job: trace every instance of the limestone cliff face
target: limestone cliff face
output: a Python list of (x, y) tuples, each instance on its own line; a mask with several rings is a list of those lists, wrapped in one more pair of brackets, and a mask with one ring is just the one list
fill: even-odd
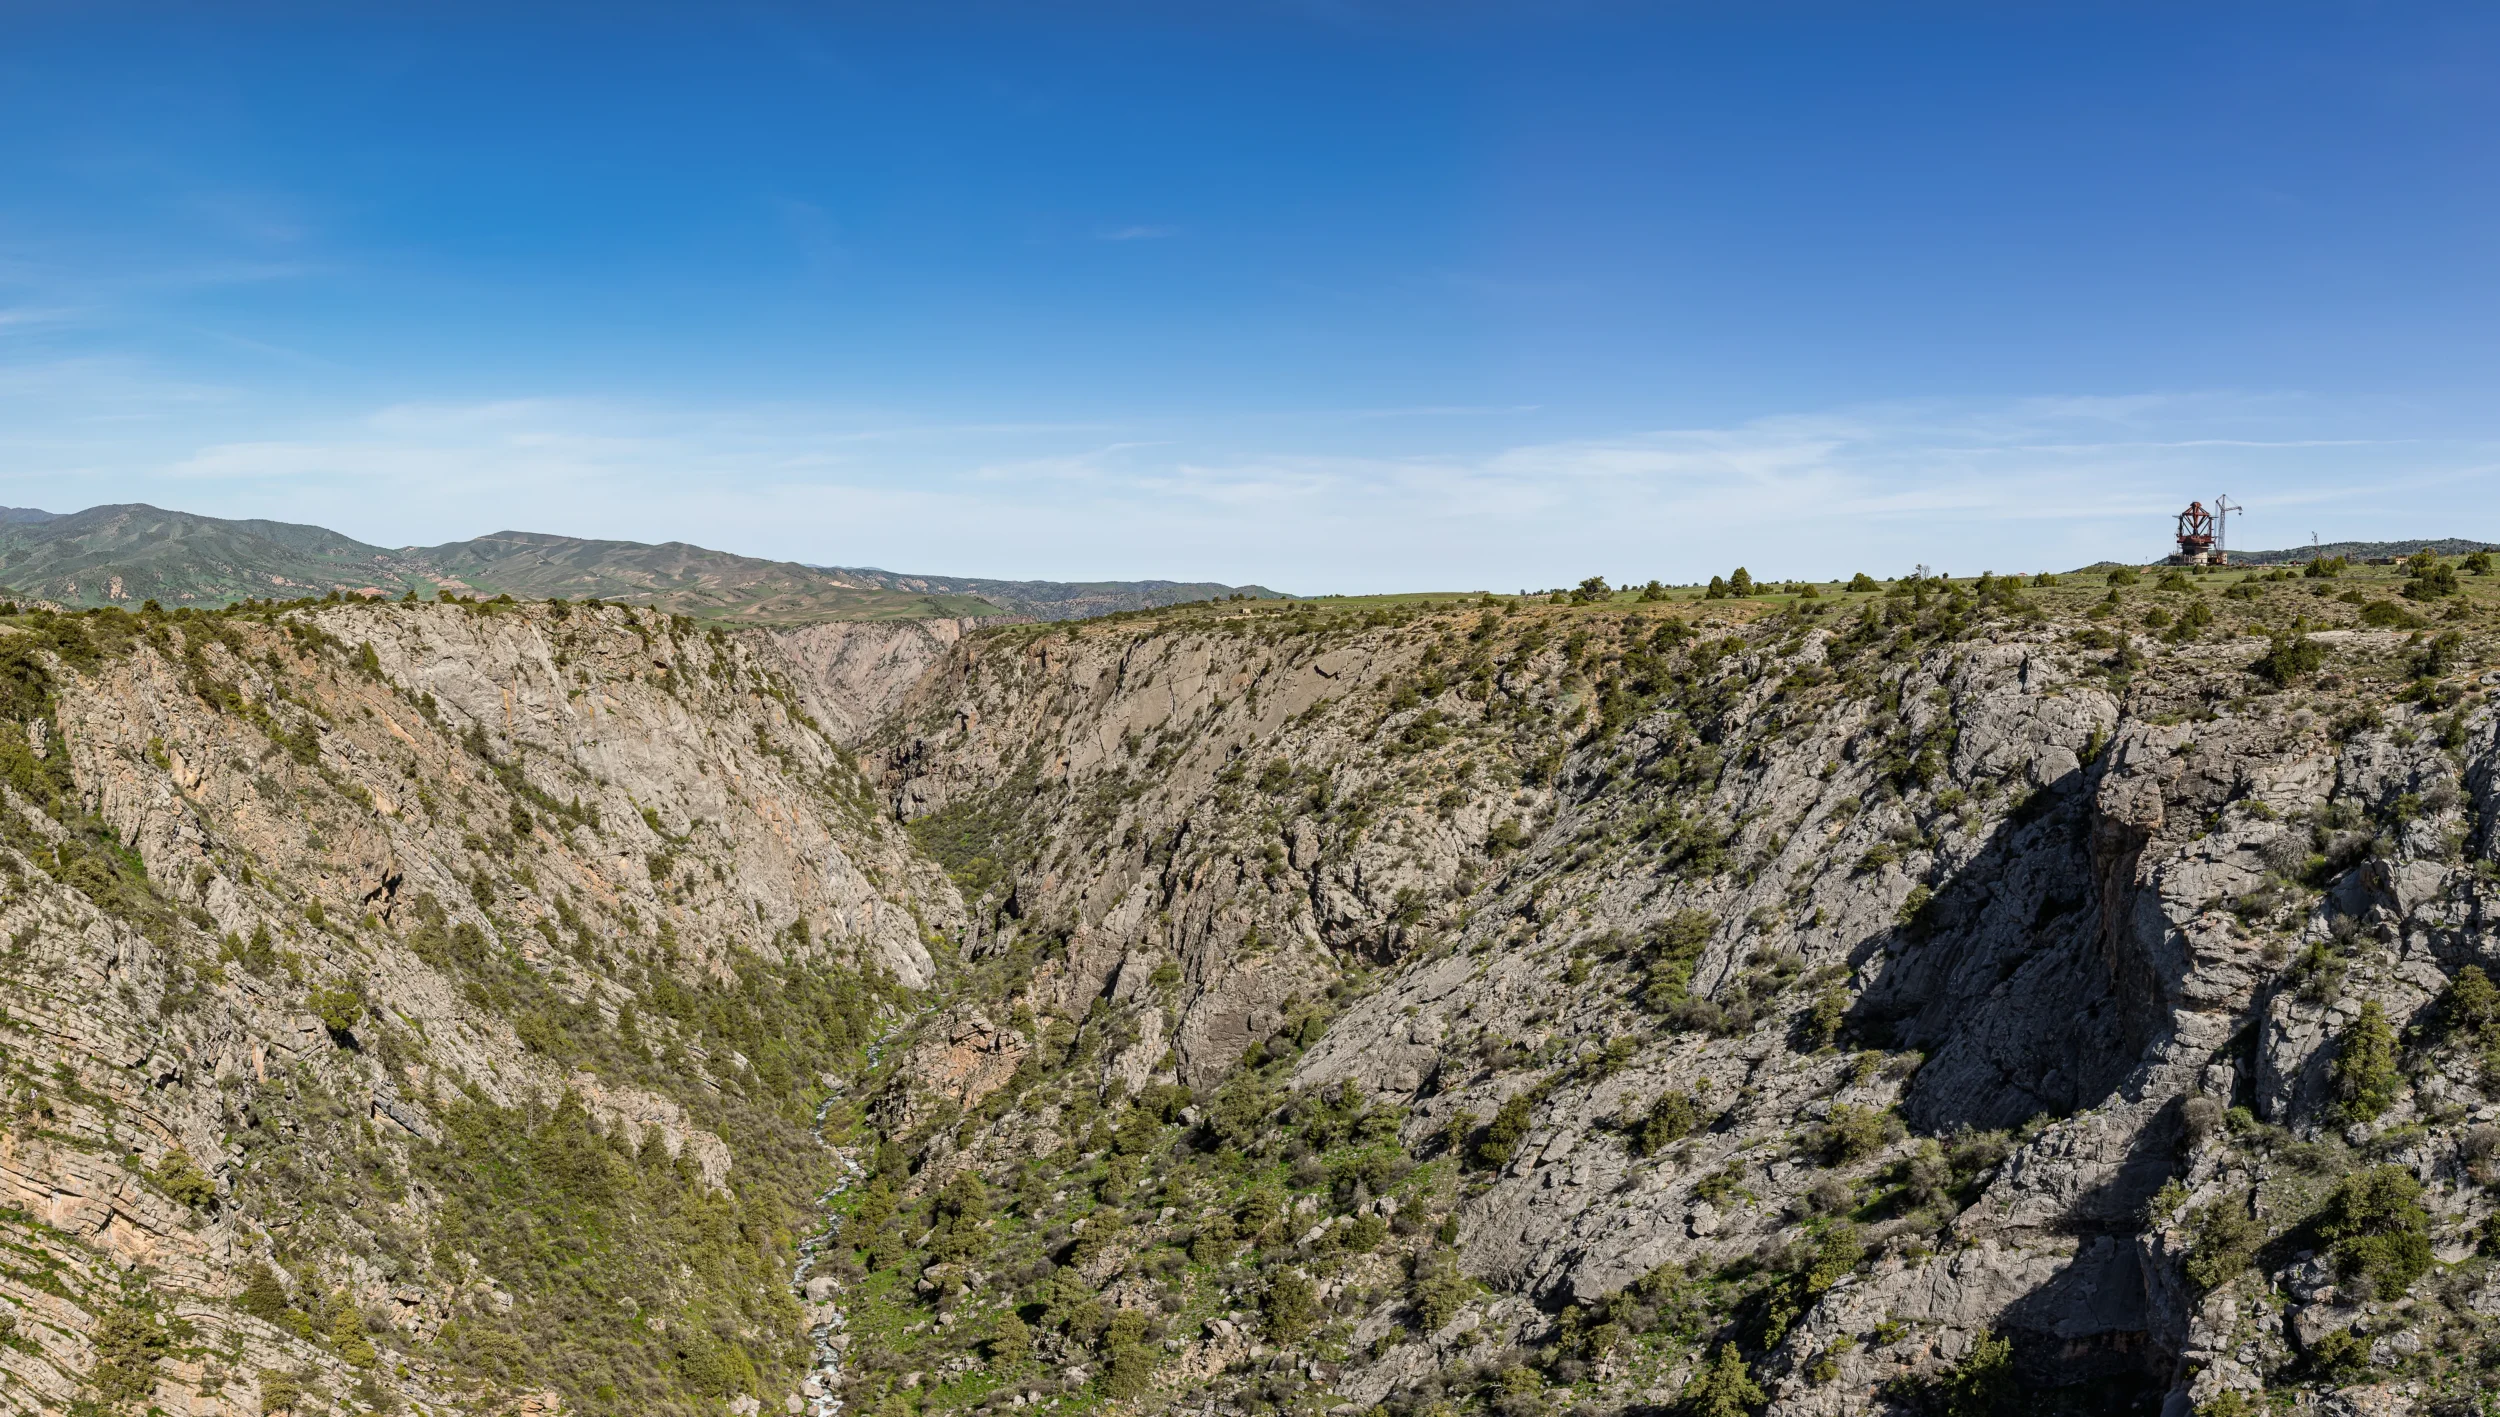
[[(754, 1113), (774, 1079), (713, 1002), (797, 970), (929, 983), (929, 941), (960, 918), (951, 888), (868, 810), (854, 768), (765, 654), (662, 616), (583, 607), (340, 605), (222, 616), (19, 619), (0, 638), (11, 668), (11, 721), (0, 726), (7, 1017), (0, 1030), (13, 1102), (0, 1152), (0, 1223), (33, 1266), (0, 1274), (12, 1343), (0, 1352), (0, 1410), (65, 1412), (76, 1398), (237, 1414), (287, 1406), (289, 1391), (487, 1411), (553, 1375), (507, 1344), (563, 1297), (550, 1275), (496, 1272), (533, 1253), (496, 1230), (496, 1210), (548, 1199), (478, 1193), (470, 1166), (498, 1146), (585, 1135), (620, 1159), (575, 1162), (599, 1175), (640, 1153), (676, 1180), (650, 1181), (652, 1221), (711, 1203), (786, 1227), (797, 1218), (742, 1146), (770, 1138)], [(738, 1342), (768, 1374), (799, 1338), (786, 1293), (740, 1307), (690, 1271), (607, 1301), (660, 1306), (640, 1328), (662, 1368), (685, 1357), (660, 1335), (693, 1304), (721, 1334), (699, 1340), (707, 1363)], [(674, 1407), (687, 1383), (653, 1385), (647, 1410)]]
[(837, 740), (849, 745), (867, 738), (896, 712), (925, 673), (984, 620), (942, 619), (839, 622), (742, 634), (742, 642), (786, 677), (802, 704)]
[(974, 957), (1048, 942), (1033, 994), (1043, 1008), (1081, 1014), (1097, 998), (1144, 1002), (1147, 1028), (1113, 1064), (1133, 1088), (1159, 1075), (1210, 1088), (1284, 1020), (1289, 1001), (1322, 995), (1353, 960), (1389, 960), (1470, 888), (1493, 824), (1543, 809), (1551, 793), (1515, 783), (1497, 795), (1476, 779), (1455, 714), (1384, 761), (1377, 751), (1387, 687), (1414, 673), (1428, 641), (1401, 634), (1273, 641), (1226, 630), (1170, 633), (1151, 627), (1054, 634), (1021, 631), (967, 643), (927, 678), (871, 751), (868, 768), (941, 856), (965, 832), (978, 833), (1001, 857), (979, 887), (1000, 921), (975, 937)]
[[(932, 1140), (930, 1176), (1100, 1162), (1080, 1133), (1092, 1106), (1019, 1089), (1071, 1065), (1121, 1097), (1191, 1086), (1198, 1146), (1258, 1145), (1226, 1099), (1266, 1075), (1270, 1156), (1326, 1149), (1293, 1129), (1343, 1087), (1392, 1118), (1414, 1176), (1389, 1195), (1402, 1215), (1448, 1216), (1439, 1240), (1486, 1290), (1458, 1309), (1418, 1308), (1429, 1230), (1357, 1259), (1322, 1238), (1267, 1240), (1211, 1275), (1226, 1322), (1176, 1334), (1177, 1368), (1248, 1393), (1275, 1364), (1239, 1321), (1283, 1266), (1309, 1272), (1339, 1325), (1317, 1386), (1351, 1403), (1676, 1403), (1719, 1347), (1737, 1350), (1775, 1413), (1916, 1409), (2006, 1339), (2019, 1379), (2084, 1406), (2213, 1402), (2317, 1374), (2375, 1376), (2399, 1404), (2452, 1380), (2406, 1360), (2473, 1333), (2483, 1270), (2465, 1262), (2441, 1311), (2329, 1263), (2338, 1181), (2392, 1165), (2413, 1179), (2441, 1260), (2468, 1261), (2491, 1209), (2475, 1044), (2441, 1022), (2461, 968), (2500, 965), (2482, 932), (2495, 728), (2474, 693), (2391, 699), (2419, 637), (2331, 630), (2324, 693), (2275, 695), (2248, 671), (2263, 639), (2118, 640), (2035, 610), (1936, 639), (1795, 616), (1724, 634), (1448, 608), (1320, 629), (1272, 614), (971, 637), (921, 682), (868, 761), (894, 809), (976, 895), (973, 958), (1013, 963), (926, 1046), (949, 1107), (998, 1119)], [(1193, 1177), (1185, 1139), (1160, 1221), (1106, 1204), (1140, 1275), (1235, 1202)], [(2354, 1030), (2365, 1006), (2397, 1030), (2380, 1099), (2355, 1102)], [(1663, 1348), (1587, 1342), (1589, 1327), (1682, 1306), (1688, 1320)], [(892, 1111), (898, 1134), (933, 1116), (925, 1103)]]
[[(998, 1413), (1041, 1404), (1228, 1414), (1990, 1411), (2010, 1391), (2047, 1410), (2405, 1410), (2472, 1396), (2499, 1289), (2486, 1254), (2500, 1177), (2500, 952), (2489, 942), (2500, 732), (2478, 678), (2480, 600), (2460, 599), (2456, 635), (2330, 627), (2344, 602), (2265, 581), (2229, 599), (2166, 589), (2167, 636), (2114, 632), (2106, 590), (1989, 584), (1796, 604), (1204, 606), (1083, 625), (881, 626), (727, 633), (616, 606), (314, 604), (209, 615), (0, 616), (0, 1235), (0, 1410), (313, 1410)], [(2254, 673), (2300, 613), (2323, 663)]]

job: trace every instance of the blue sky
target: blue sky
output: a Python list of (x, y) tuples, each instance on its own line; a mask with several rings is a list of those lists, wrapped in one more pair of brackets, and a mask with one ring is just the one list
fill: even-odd
[(773, 6), (110, 6), (0, 6), (0, 501), (62, 510), (121, 499), (321, 523), (384, 544), (428, 543), (509, 527), (702, 544), (814, 562), (1002, 576), (1226, 578), (1310, 591), (1546, 585), (1590, 575), (1689, 580), (1743, 561), (1761, 575), (2031, 568), (2155, 553), (2176, 506), (2224, 490), (2248, 506), (2235, 542), (2499, 533), (2500, 13), (2474, 6), (1293, 4)]

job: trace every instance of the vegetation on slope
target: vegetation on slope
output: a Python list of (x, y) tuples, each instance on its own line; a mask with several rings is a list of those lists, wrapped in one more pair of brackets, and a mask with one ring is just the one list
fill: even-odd
[[(1108, 638), (1135, 664), (1155, 636), (1247, 642), (1298, 657), (1355, 642), (1424, 646), (1407, 670), (1323, 711), (1369, 725), (1342, 759), (1245, 753), (1210, 783), (1178, 860), (1161, 864), (1129, 807), (1214, 721), (1182, 719), (1133, 736), (1092, 780), (1014, 774), (914, 822), (915, 836), (995, 905), (1016, 879), (1066, 879), (1125, 852), (1183, 881), (1227, 857), (1271, 862), (1282, 824), (1318, 820), (1330, 852), (1417, 805), (1541, 784), (1559, 789), (1579, 830), (1566, 841), (1497, 821), (1474, 888), (1384, 927), (1375, 952), (1338, 938), (1340, 976), (1172, 1119), (1172, 1098), (1104, 1081), (1154, 994), (1065, 1019), (1031, 1011), (1027, 982), (1066, 952), (1076, 920), (1024, 913), (997, 921), (1015, 948), (963, 984), (963, 1000), (1048, 1042), (971, 1112), (896, 1107), (872, 1198), (844, 1229), (868, 1326), (850, 1396), (885, 1413), (993, 1408), (1028, 1393), (1078, 1407), (1130, 1397), (1136, 1369), (1238, 1329), (1229, 1377), (1155, 1367), (1155, 1402), (1214, 1400), (1244, 1411), (1321, 1406), (1335, 1366), (1373, 1360), (1485, 1299), (1446, 1266), (1446, 1220), (1575, 1080), (1620, 1065), (1651, 1037), (1784, 1030), (1794, 1049), (1859, 1056), (1864, 1077), (1919, 1064), (1848, 1028), (1849, 986), (1761, 956), (1735, 981), (1694, 998), (1692, 931), (1579, 942), (1557, 966), (1558, 982), (1617, 990), (1630, 1015), (1615, 1035), (1529, 1049), (1487, 1036), (1479, 1067), (1521, 1078), (1506, 1104), (1420, 1136), (1348, 1095), (1287, 1092), (1282, 1083), (1333, 1012), (1377, 983), (1370, 961), (1434, 959), (1503, 888), (1567, 900), (1577, 883), (1630, 873), (1699, 882), (1761, 872), (1788, 844), (1774, 823), (1709, 818), (1697, 809), (1727, 772), (1845, 709), (1872, 712), (1858, 749), (1924, 829), (1837, 868), (1872, 872), (2035, 810), (2029, 785), (1954, 781), (1952, 705), (1902, 702), (1903, 669), (2012, 632), (2037, 636), (2156, 723), (2270, 714), (2367, 733), (2393, 702), (2456, 744), (2495, 603), (2488, 559), (2361, 567), (2321, 558), (2305, 569), (2170, 571), (1732, 589), (1718, 595), (1602, 588), (1539, 598), (1429, 596), (1186, 608), (987, 633), (979, 674), (1048, 643)], [(1760, 1400), (1790, 1325), (1837, 1279), (1886, 1255), (1919, 1258), (1958, 1244), (1952, 1223), (2008, 1149), (2033, 1133), (1905, 1139), (1900, 1118), (1848, 1106), (1712, 1182), (1735, 1199), (1771, 1161), (1823, 1170), (1798, 1244), (1701, 1274), (1661, 1273), (1527, 1327), (1526, 1338), (1391, 1395), (1390, 1413), (1476, 1407), (1510, 1416), (1618, 1400), (1671, 1373), (1686, 1411), (1742, 1411)], [(2301, 1155), (2334, 1186), (2286, 1190), (2266, 1211), (2309, 1219), (2252, 1226), (2244, 1211), (2213, 1211), (2216, 1253), (2272, 1253), (2306, 1235), (2380, 1292), (2401, 1293), (2424, 1274), (2417, 1207), (2331, 1142)], [(2369, 848), (2368, 826), (2327, 813), (2314, 826), (2315, 848), (2233, 907), (2253, 925), (2287, 932)], [(1990, 1336), (1958, 1367), (1901, 1381), (1889, 1395), (1908, 1410), (1993, 1412), (2012, 1399), (2010, 1347)], [(2421, 1056), (2362, 1024), (2338, 1065), (2354, 1117), (2381, 1108)], [(1668, 1093), (1620, 1124), (1630, 1153), (1659, 1158), (1716, 1119), (1695, 1097)], [(2423, 1348), (2408, 1362), (2421, 1378), (2472, 1383), (2475, 1370)], [(1902, 906), (1903, 938), (1939, 927), (1923, 885)], [(2142, 1395), (2085, 1386), (2053, 1399), (2089, 1411)], [(2341, 1382), (2384, 1360), (2363, 1354), (2314, 1369)], [(1822, 662), (1801, 664), (1794, 651), (1820, 631)], [(2484, 1020), (2500, 1009), (2468, 998), (2456, 1016)], [(2312, 1372), (2296, 1363), (2274, 1374), (2288, 1388)], [(1615, 746), (1637, 724), (1639, 753)]]

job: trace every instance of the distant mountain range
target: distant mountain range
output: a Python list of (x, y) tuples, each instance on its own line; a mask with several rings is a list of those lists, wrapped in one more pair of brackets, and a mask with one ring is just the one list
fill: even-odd
[(2315, 557), (2342, 557), (2352, 562), (2409, 556), (2427, 548), (2440, 556), (2461, 556), (2477, 550), (2500, 551), (2500, 544), (2453, 538), (2442, 539), (2381, 541), (2342, 541), (2281, 550), (2246, 552), (2230, 551), (2230, 559), (2234, 564), (2264, 565), (2304, 563)]
[(1234, 586), (1211, 582), (1137, 581), (1079, 582), (1021, 581), (899, 574), (870, 568), (823, 567), (824, 572), (852, 583), (901, 594), (975, 597), (1041, 620), (1077, 619), (1135, 609), (1221, 598), (1238, 592), (1254, 598), (1283, 598), (1281, 594), (1260, 586)]
[(1265, 587), (1159, 581), (1066, 583), (907, 575), (746, 557), (675, 542), (656, 545), (508, 531), (440, 546), (383, 548), (318, 527), (263, 520), (233, 520), (121, 503), (63, 515), (32, 508), (0, 508), (0, 584), (15, 594), (74, 606), (137, 605), (152, 599), (169, 608), (345, 592), (432, 596), (437, 592), (527, 598), (599, 598), (647, 605), (707, 619), (764, 625), (844, 620), (1011, 616), (1058, 620), (1238, 594), (1275, 599)]

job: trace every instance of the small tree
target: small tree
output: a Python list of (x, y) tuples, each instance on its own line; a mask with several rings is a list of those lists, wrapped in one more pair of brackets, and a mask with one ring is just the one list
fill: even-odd
[(1630, 1130), (1631, 1148), (1635, 1155), (1645, 1156), (1653, 1154), (1690, 1134), (1701, 1122), (1700, 1110), (1691, 1094), (1671, 1089), (1659, 1097), (1638, 1124)]
[(1803, 1021), (1804, 1040), (1817, 1049), (1831, 1046), (1836, 1043), (1846, 1022), (1849, 999), (1845, 992), (1835, 987), (1825, 989), (1815, 998)]
[(2482, 968), (2470, 965), (2460, 970), (2442, 996), (2440, 1011), (2442, 1033), (2448, 1038), (2466, 1037), (2487, 1045), (2492, 1041), (2496, 1026), (2500, 1026), (2500, 987), (2496, 987)]
[(178, 1147), (167, 1153), (154, 1171), (154, 1178), (161, 1190), (170, 1198), (184, 1205), (196, 1208), (207, 1205), (216, 1199), (215, 1184), (196, 1164), (186, 1150)]
[(306, 1006), (335, 1038), (345, 1036), (362, 1020), (367, 1010), (367, 1004), (361, 989), (351, 982), (345, 980), (316, 988), (307, 995)]
[(1746, 568), (1739, 566), (1728, 579), (1727, 588), (1730, 595), (1739, 598), (1748, 597), (1756, 593), (1755, 583)]
[(2277, 635), (2270, 640), (2269, 650), (2250, 665), (2251, 672), (2279, 687), (2287, 687), (2321, 667), (2325, 656), (2324, 646), (2306, 635)]
[(1743, 1417), (1767, 1399), (1763, 1389), (1751, 1378), (1741, 1355), (1733, 1344), (1723, 1344), (1714, 1360), (1697, 1368), (1682, 1394), (1682, 1412), (1691, 1417)]
[(1445, 1251), (1426, 1251), (1414, 1260), (1406, 1291), (1407, 1301), (1423, 1332), (1435, 1332), (1448, 1325), (1476, 1290), (1474, 1285)]
[(2381, 1115), (2395, 1100), (2403, 1085), (2397, 1063), (2396, 1037), (2378, 1001), (2364, 1001), (2359, 1016), (2345, 1034), (2331, 1070), (2338, 1096), (2337, 1111), (2346, 1121), (2367, 1121)]
[(2192, 1249), (2184, 1265), (2186, 1277), (2202, 1291), (2213, 1291), (2246, 1269), (2265, 1238), (2265, 1231), (2241, 1202), (2227, 1198), (2212, 1202), (2197, 1212), (2192, 1224)]
[(265, 1265), (255, 1265), (236, 1302), (245, 1312), (273, 1324), (281, 1322), (289, 1307), (288, 1296), (279, 1275)]
[(992, 1361), (1011, 1362), (1029, 1355), (1032, 1344), (1032, 1329), (1011, 1309), (1001, 1314), (994, 1323), (986, 1346)]
[(1506, 1100), (1476, 1145), (1476, 1159), (1489, 1166), (1498, 1167), (1512, 1160), (1517, 1145), (1529, 1129), (1533, 1100), (1524, 1091)]
[(91, 1337), (96, 1359), (90, 1378), (106, 1406), (133, 1407), (144, 1405), (155, 1389), (158, 1362), (171, 1348), (171, 1339), (152, 1311), (139, 1303), (126, 1303), (104, 1314)]
[(1827, 1165), (1844, 1166), (1869, 1157), (1902, 1134), (1900, 1124), (1890, 1113), (1839, 1102), (1832, 1107), (1829, 1117), (1817, 1131), (1816, 1148)]
[(2463, 661), (2463, 635), (2455, 630), (2447, 630), (2433, 637), (2420, 646), (2413, 657), (2411, 667), (2417, 676), (2427, 679), (2441, 678), (2456, 671)]
[(1124, 1308), (1112, 1316), (1104, 1334), (1105, 1366), (1098, 1382), (1107, 1397), (1124, 1400), (1142, 1395), (1147, 1388), (1156, 1363), (1154, 1351), (1146, 1341), (1147, 1326), (1144, 1314)]
[(373, 1366), (378, 1359), (378, 1352), (365, 1334), (361, 1314), (351, 1305), (342, 1308), (333, 1320), (330, 1333), (334, 1346), (340, 1357), (353, 1366), (361, 1368)]
[(1977, 1417), (2011, 1411), (2018, 1391), (2009, 1340), (1993, 1333), (1983, 1336), (1940, 1385), (1945, 1411), (1955, 1417)]
[(2396, 1300), (2432, 1266), (2428, 1215), (2420, 1204), (2421, 1186), (2414, 1176), (2400, 1165), (2383, 1165), (2344, 1178), (2331, 1194), (2317, 1224), (2317, 1233), (2329, 1243), (2329, 1252), (2339, 1272), (2349, 1279), (2367, 1279), (2381, 1300)]
[[(306, 1396), (306, 1389), (302, 1381), (294, 1374), (285, 1370), (265, 1369), (258, 1373), (259, 1405), (264, 1417), (274, 1417), (295, 1412)], [(407, 598), (415, 598), (412, 590)]]
[(1315, 1286), (1308, 1277), (1296, 1271), (1283, 1270), (1271, 1278), (1261, 1296), (1260, 1309), (1264, 1330), (1271, 1341), (1282, 1344), (1295, 1342), (1312, 1327), (1319, 1315)]

